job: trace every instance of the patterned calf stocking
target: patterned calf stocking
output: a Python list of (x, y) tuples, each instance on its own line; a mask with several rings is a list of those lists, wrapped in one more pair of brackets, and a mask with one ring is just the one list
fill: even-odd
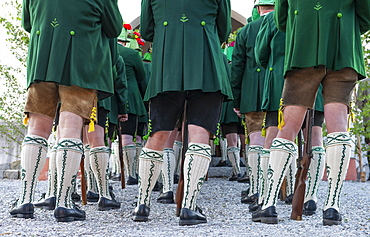
[(135, 178), (136, 176), (136, 167), (135, 161), (136, 151), (136, 147), (133, 143), (132, 145), (128, 145), (123, 147), (123, 159), (127, 174), (128, 175)]
[(285, 139), (279, 138), (275, 138), (271, 146), (270, 152), (270, 156), (268, 172), (267, 177), (268, 179), (267, 184), (266, 197), (264, 201), (263, 210), (271, 206), (275, 206), (277, 201), (280, 188), (284, 178), (287, 172), (292, 161), (293, 157), (297, 155), (297, 147), (295, 143), (291, 141)]
[(73, 188), (75, 184), (78, 170), (83, 152), (83, 145), (80, 139), (70, 138), (64, 138), (59, 140), (57, 150), (57, 157), (56, 155), (58, 185), (56, 207), (72, 208), (71, 195)]
[(21, 195), (19, 199), (18, 204), (32, 203), (34, 198), (34, 193), (38, 177), (44, 165), (46, 160), (47, 148), (47, 141), (45, 138), (35, 135), (29, 134), (25, 136), (23, 142), (21, 156)]
[(135, 163), (136, 161), (135, 168), (135, 174), (138, 174), (139, 162), (139, 157), (141, 153), (142, 147), (143, 149), (143, 144), (140, 142), (136, 142), (135, 144), (136, 148), (136, 152)]
[(296, 158), (298, 157), (293, 157), (292, 161), (288, 169), (286, 176), (286, 180), (287, 184), (286, 189), (287, 196), (292, 195), (294, 194), (295, 178), (297, 168), (296, 163)]
[(57, 178), (56, 159), (56, 151), (57, 145), (56, 145), (51, 148), (49, 160), (48, 179), (48, 188), (47, 192), (45, 196), (45, 199), (52, 197), (56, 197), (57, 187)]
[(189, 147), (186, 152), (184, 164), (184, 194), (182, 204), (182, 208), (187, 208), (196, 211), (196, 203), (197, 197), (205, 180), (211, 159), (211, 148), (209, 145), (197, 143), (189, 143)]
[(178, 141), (175, 141), (173, 147), (174, 152), (176, 161), (176, 165), (175, 174), (180, 174), (180, 170), (181, 162), (180, 163), (181, 158), (182, 146), (183, 148), (182, 142)]
[(248, 167), (250, 179), (250, 185), (249, 196), (253, 195), (258, 193), (259, 177), (258, 171), (260, 170), (259, 165), (260, 167), (260, 155), (262, 151), (263, 147), (261, 146), (254, 145), (250, 145), (248, 148), (248, 163), (249, 167)]
[(221, 155), (221, 159), (222, 161), (226, 161), (227, 159), (227, 140), (225, 138), (221, 138), (219, 142), (220, 143)]
[(327, 166), (328, 188), (328, 192), (326, 200), (324, 204), (324, 211), (329, 208), (333, 208), (339, 211), (340, 202), (339, 201), (341, 191), (344, 179), (345, 179), (347, 171), (349, 164), (351, 148), (351, 140), (348, 132), (336, 132), (328, 134), (327, 139), (326, 155), (327, 159)]
[(262, 204), (264, 199), (266, 195), (267, 185), (267, 177), (269, 160), (270, 154), (270, 150), (268, 149), (263, 149), (261, 154), (260, 157), (260, 173), (259, 171), (260, 181), (259, 185), (260, 189), (260, 193), (258, 201), (258, 204)]
[(174, 180), (173, 177), (176, 164), (175, 158), (175, 154), (173, 149), (171, 148), (165, 148), (163, 152), (163, 158), (162, 171), (161, 169), (163, 184), (163, 193), (165, 193), (169, 191), (173, 191)]
[(141, 152), (139, 160), (139, 173), (138, 188), (139, 192), (138, 199), (138, 205), (144, 204), (150, 207), (150, 196), (153, 188), (160, 174), (161, 169), (163, 160), (163, 151), (157, 151), (150, 149), (144, 147)]
[(99, 193), (100, 197), (105, 197), (103, 198), (111, 199), (111, 197), (109, 193), (108, 179), (109, 157), (110, 151), (108, 147), (103, 146), (101, 147), (95, 147), (90, 150), (90, 165), (96, 179)]
[(84, 165), (86, 177), (87, 187), (87, 191), (94, 192), (92, 193), (96, 193), (98, 192), (96, 182), (93, 171), (91, 167), (90, 160), (90, 146), (88, 145), (87, 144), (84, 148)]
[(227, 150), (227, 154), (228, 158), (230, 161), (232, 165), (233, 170), (233, 174), (240, 174), (240, 149), (237, 147), (228, 147)]
[(324, 173), (325, 161), (325, 151), (323, 147), (319, 146), (314, 146), (316, 147), (312, 147), (313, 158), (311, 160), (310, 165), (308, 170), (307, 181), (306, 192), (304, 202), (306, 202), (310, 200), (317, 202), (317, 194), (320, 182), (321, 182)]

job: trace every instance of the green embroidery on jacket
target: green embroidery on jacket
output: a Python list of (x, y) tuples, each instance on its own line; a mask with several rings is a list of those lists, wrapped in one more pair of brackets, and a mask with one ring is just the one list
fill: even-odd
[(54, 20), (50, 23), (53, 28), (54, 26), (54, 28), (58, 26), (59, 25), (57, 20), (55, 17)]
[(319, 1), (318, 3), (317, 1), (317, 3), (314, 8), (314, 9), (318, 11), (319, 10), (323, 7), (322, 6)]
[(182, 16), (180, 20), (181, 21), (184, 23), (190, 19), (187, 19), (187, 16), (184, 14), (182, 14)]

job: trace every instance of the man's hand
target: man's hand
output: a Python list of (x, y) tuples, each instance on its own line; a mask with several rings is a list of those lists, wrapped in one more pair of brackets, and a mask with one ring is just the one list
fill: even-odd
[(240, 112), (240, 108), (233, 108), (234, 112), (236, 113), (238, 117), (242, 118), (242, 114)]
[(126, 122), (128, 119), (128, 114), (124, 114), (122, 115), (118, 115), (118, 120), (121, 122)]

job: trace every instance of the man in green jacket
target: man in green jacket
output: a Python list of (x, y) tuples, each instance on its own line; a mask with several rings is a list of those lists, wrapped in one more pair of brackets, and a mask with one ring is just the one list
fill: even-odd
[(90, 127), (92, 131), (96, 120), (96, 108), (97, 94), (101, 99), (113, 93), (113, 80), (104, 80), (104, 78), (112, 78), (112, 62), (107, 38), (113, 38), (118, 36), (121, 30), (122, 20), (116, 1), (97, 1), (91, 2), (67, 0), (37, 1), (24, 0), (22, 21), (24, 29), (30, 33), (30, 40), (28, 56), (27, 75), (28, 96), (25, 108), (26, 117), (25, 122), (29, 121), (28, 132), (23, 142), (21, 161), (21, 181), (22, 187), (17, 206), (10, 211), (11, 216), (23, 218), (33, 218), (34, 209), (33, 204), (35, 185), (39, 174), (44, 165), (46, 156), (47, 140), (51, 132), (58, 102), (61, 101), (59, 125), (59, 138), (56, 157), (57, 174), (58, 184), (56, 202), (54, 213), (56, 220), (65, 222), (85, 219), (85, 212), (77, 208), (71, 201), (71, 195), (72, 187), (75, 182), (83, 150), (83, 145), (81, 141), (81, 133), (83, 124), (90, 121)]
[(264, 113), (261, 108), (262, 95), (265, 73), (265, 69), (259, 66), (255, 59), (254, 49), (256, 37), (263, 19), (266, 14), (274, 9), (274, 1), (270, 0), (260, 0), (256, 5), (261, 18), (251, 22), (242, 28), (237, 35), (235, 46), (232, 59), (232, 80), (231, 82), (235, 99), (234, 106), (236, 112), (244, 115), (247, 132), (246, 137), (247, 135), (249, 139), (248, 156), (247, 156), (249, 168), (250, 182), (249, 193), (241, 198), (242, 203), (250, 204), (256, 201), (259, 195), (259, 173), (260, 155), (262, 151), (265, 138), (262, 135), (262, 128)]
[(323, 225), (340, 225), (342, 220), (339, 210), (339, 199), (343, 181), (346, 175), (350, 157), (351, 140), (347, 128), (347, 115), (352, 92), (357, 80), (365, 78), (365, 71), (361, 39), (361, 35), (370, 29), (370, 0), (344, 0), (333, 2), (329, 0), (323, 0), (319, 2), (312, 0), (303, 1), (293, 0), (277, 0), (275, 10), (275, 20), (279, 29), (286, 32), (285, 75), (285, 82), (282, 96), (284, 108), (284, 125), (272, 143), (269, 165), (270, 169), (267, 198), (264, 202), (261, 210), (252, 214), (252, 220), (267, 223), (277, 224), (278, 220), (275, 206), (280, 186), (275, 180), (279, 180), (285, 174), (284, 167), (288, 166), (298, 149), (294, 141), (301, 126), (307, 110), (313, 106), (319, 85), (323, 84), (324, 111), (328, 134), (326, 148), (328, 184), (328, 190), (323, 210)]
[(226, 41), (231, 30), (231, 12), (229, 0), (183, 0), (173, 1), (151, 0), (143, 0), (141, 14), (141, 36), (147, 41), (153, 42), (152, 75), (146, 92), (145, 99), (150, 101), (150, 115), (149, 128), (150, 136), (139, 157), (139, 193), (137, 206), (134, 212), (133, 221), (147, 221), (149, 216), (150, 194), (160, 173), (163, 156), (164, 143), (180, 118), (186, 103), (186, 112), (189, 134), (189, 145), (184, 163), (184, 194), (179, 225), (192, 225), (207, 222), (206, 218), (199, 210), (196, 204), (196, 200), (205, 178), (211, 158), (211, 148), (209, 144), (210, 134), (218, 134), (217, 127), (223, 100), (232, 98), (231, 88), (227, 78), (227, 67), (222, 58), (221, 43)]

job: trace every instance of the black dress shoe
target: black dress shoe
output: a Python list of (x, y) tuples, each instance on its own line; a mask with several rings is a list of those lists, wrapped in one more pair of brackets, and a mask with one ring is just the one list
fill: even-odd
[(258, 204), (258, 199), (256, 200), (251, 204), (250, 204), (248, 208), (249, 212), (253, 212), (255, 211), (260, 207), (262, 207), (262, 204)]
[(157, 199), (157, 202), (165, 204), (170, 204), (174, 203), (174, 195), (172, 191), (167, 191), (169, 192), (161, 193), (160, 195)]
[(121, 204), (113, 199), (112, 200), (102, 197), (101, 197), (98, 203), (98, 209), (99, 211), (103, 211), (115, 209), (119, 209), (121, 205)]
[(138, 206), (137, 206), (134, 211), (133, 216), (133, 221), (140, 222), (144, 222), (148, 221), (149, 213), (150, 213), (150, 209), (147, 205), (143, 204), (142, 204)]
[(251, 204), (258, 199), (258, 193), (255, 193), (255, 194), (248, 196), (243, 197), (241, 200), (242, 203), (247, 204)]
[(303, 208), (303, 214), (308, 216), (312, 215), (316, 213), (317, 207), (316, 202), (314, 200), (310, 200), (306, 202), (305, 201)]
[(263, 210), (260, 208), (256, 211), (252, 213), (252, 221), (255, 222), (259, 222), (269, 224), (277, 224), (278, 222), (278, 215), (276, 212), (276, 208), (275, 206), (271, 206)]
[(224, 160), (220, 160), (216, 165), (216, 167), (223, 167), (227, 166), (227, 162)]
[(292, 194), (288, 196), (287, 196), (285, 200), (285, 204), (290, 204), (288, 205), (292, 204), (293, 196), (293, 194)]
[(231, 181), (236, 181), (243, 176), (239, 173), (240, 174), (234, 174), (234, 172), (228, 180)]
[(180, 178), (178, 174), (174, 174), (174, 184), (178, 184), (179, 180), (179, 178)]
[(161, 191), (163, 187), (163, 184), (157, 181), (152, 191)]
[(241, 191), (241, 196), (242, 198), (247, 196), (249, 192), (249, 188), (246, 190)]
[(85, 211), (79, 209), (78, 206), (74, 205), (74, 207), (70, 209), (69, 208), (61, 207), (57, 207), (54, 211), (54, 217), (55, 217), (57, 222), (69, 222), (77, 220), (85, 220), (86, 218), (86, 216)]
[(179, 226), (180, 225), (195, 225), (203, 223), (207, 223), (207, 219), (205, 215), (199, 211), (198, 210), (194, 211), (186, 208), (182, 208), (180, 214)]
[(78, 202), (81, 201), (81, 197), (77, 192), (73, 192), (71, 195), (71, 197), (74, 202)]
[(44, 199), (44, 200), (37, 203), (34, 203), (34, 206), (38, 208), (41, 208), (47, 210), (54, 210), (56, 205), (56, 197), (50, 197), (46, 199)]
[(326, 226), (337, 225), (341, 225), (342, 223), (342, 219), (341, 215), (337, 210), (333, 208), (326, 209), (328, 210), (323, 211), (323, 225)]
[(98, 202), (99, 200), (99, 194), (89, 191), (88, 191), (86, 195), (88, 203), (89, 202)]
[(116, 175), (112, 176), (111, 180), (114, 181), (121, 181), (121, 174), (114, 174)]
[(250, 183), (250, 178), (246, 172), (245, 172), (243, 176), (238, 179), (237, 182), (242, 183)]
[(27, 203), (23, 204), (18, 207), (15, 206), (9, 213), (14, 217), (21, 218), (26, 218), (24, 219), (32, 218), (30, 219), (34, 218), (34, 207), (32, 203)]
[(126, 182), (127, 185), (134, 185), (138, 184), (138, 179), (135, 178), (131, 176), (129, 176)]

